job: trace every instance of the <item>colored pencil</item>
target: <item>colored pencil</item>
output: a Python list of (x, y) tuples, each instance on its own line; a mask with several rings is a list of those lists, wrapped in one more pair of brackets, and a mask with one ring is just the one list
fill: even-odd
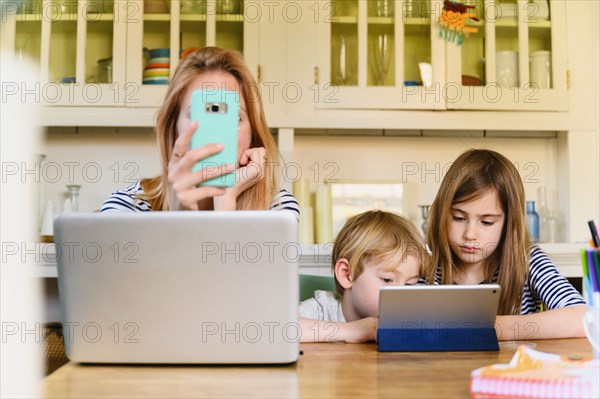
[(598, 248), (600, 247), (600, 239), (598, 235), (598, 230), (597, 232), (595, 224), (593, 220), (589, 220), (588, 223), (589, 228), (591, 233), (593, 242), (595, 247)]

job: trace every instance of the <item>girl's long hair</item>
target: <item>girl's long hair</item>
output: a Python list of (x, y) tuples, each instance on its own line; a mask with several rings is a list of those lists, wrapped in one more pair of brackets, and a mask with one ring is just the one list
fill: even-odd
[(277, 190), (276, 162), (271, 161), (278, 159), (278, 150), (267, 124), (257, 84), (248, 69), (240, 53), (215, 47), (206, 47), (189, 54), (179, 65), (169, 85), (165, 99), (158, 112), (156, 124), (156, 137), (162, 165), (162, 172), (160, 176), (141, 180), (141, 187), (144, 193), (140, 198), (149, 201), (152, 210), (159, 211), (169, 211), (169, 184), (167, 178), (169, 161), (172, 155), (174, 144), (177, 137), (177, 123), (181, 108), (183, 97), (190, 83), (199, 76), (207, 72), (222, 71), (230, 74), (237, 80), (241, 94), (245, 100), (251, 129), (251, 139), (250, 148), (265, 147), (268, 161), (264, 166), (264, 178), (243, 192), (237, 199), (237, 210), (262, 210), (270, 208), (271, 201)]
[(526, 225), (524, 188), (517, 169), (506, 157), (494, 151), (471, 149), (460, 155), (445, 175), (431, 209), (428, 220), (427, 241), (432, 253), (432, 262), (427, 275), (429, 283), (434, 283), (438, 267), (441, 274), (441, 284), (452, 284), (458, 268), (458, 258), (452, 251), (448, 235), (448, 222), (451, 216), (451, 209), (453, 205), (477, 199), (491, 190), (495, 191), (505, 217), (504, 224), (499, 243), (484, 263), (486, 283), (491, 283), (494, 275), (498, 272), (497, 282), (501, 287), (499, 314), (508, 315), (520, 313), (523, 290), (529, 267), (529, 251), (531, 243)]

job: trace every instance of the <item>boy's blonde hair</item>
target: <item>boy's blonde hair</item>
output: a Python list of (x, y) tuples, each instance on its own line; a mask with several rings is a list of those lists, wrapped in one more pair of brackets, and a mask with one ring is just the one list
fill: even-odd
[[(378, 210), (372, 210), (357, 215), (349, 219), (338, 234), (334, 244), (332, 259), (332, 267), (335, 275), (335, 265), (339, 259), (344, 258), (348, 260), (351, 278), (355, 279), (363, 272), (365, 262), (371, 259), (380, 259), (389, 257), (382, 266), (387, 270), (395, 270), (401, 262), (405, 261), (407, 256), (415, 256), (421, 262), (420, 275), (424, 269), (424, 264), (429, 257), (424, 247), (423, 240), (417, 230), (409, 220), (397, 214)], [(335, 279), (336, 293), (340, 298), (343, 294), (344, 288)]]

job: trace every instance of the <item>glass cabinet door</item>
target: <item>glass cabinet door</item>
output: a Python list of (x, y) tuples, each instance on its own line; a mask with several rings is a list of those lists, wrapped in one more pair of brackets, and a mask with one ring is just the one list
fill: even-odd
[(563, 0), (472, 0), (470, 4), (475, 6), (473, 12), (479, 20), (466, 19), (464, 25), (478, 29), (477, 33), (465, 36), (461, 46), (451, 42), (447, 44), (447, 68), (449, 84), (460, 86), (455, 96), (447, 98), (448, 108), (463, 109), (525, 110), (567, 110), (566, 64), (564, 4)]
[(207, 46), (217, 46), (244, 52), (244, 20), (243, 16), (244, 4), (243, 0), (181, 0), (175, 1), (153, 0), (129, 1), (131, 9), (139, 8), (139, 13), (142, 17), (128, 31), (128, 56), (130, 60), (127, 69), (127, 81), (138, 85), (134, 101), (128, 104), (132, 106), (158, 106), (164, 98), (167, 86), (181, 60), (188, 52)]
[(244, 25), (243, 4), (243, 0), (220, 0), (216, 2), (216, 24), (215, 45), (222, 48), (236, 50), (243, 53), (244, 49)]
[(367, 71), (367, 86), (395, 86), (395, 44), (394, 13), (394, 1), (388, 0), (376, 0), (368, 3), (367, 12), (367, 52), (368, 56)]
[(333, 0), (333, 14), (330, 22), (321, 27), (317, 35), (320, 40), (329, 40), (330, 46), (319, 47), (325, 54), (319, 55), (320, 68), (326, 71), (328, 82), (335, 87), (336, 93), (328, 98), (336, 101), (321, 101), (316, 106), (320, 108), (430, 109), (443, 109), (445, 105), (440, 95), (436, 95), (433, 90), (441, 91), (445, 76), (444, 67), (444, 42), (434, 41), (432, 10), (442, 1), (434, 0)]
[[(40, 73), (39, 67), (41, 62), (42, 3), (41, 0), (34, 2), (30, 1), (22, 3), (18, 9), (14, 19), (14, 51), (15, 59), (20, 62), (28, 62), (37, 66)], [(10, 33), (3, 31), (3, 36)], [(2, 23), (8, 23), (8, 20)]]
[(50, 82), (70, 84), (76, 83), (77, 51), (78, 7), (77, 0), (70, 0), (68, 1), (53, 1), (44, 3), (44, 18), (49, 18), (50, 28), (49, 64), (48, 81)]
[(125, 77), (125, 41), (116, 39), (117, 35), (121, 38), (126, 36), (125, 24), (115, 17), (115, 5), (125, 2), (117, 0), (28, 0), (22, 2), (14, 19), (14, 54), (17, 60), (28, 60), (39, 67), (40, 99), (44, 105), (71, 106), (117, 106), (123, 103), (122, 87), (112, 82), (123, 82)]
[[(81, 32), (78, 35), (78, 49), (82, 49), (81, 54), (78, 59), (77, 81), (86, 83), (87, 88), (82, 91), (83, 99), (88, 105), (99, 106), (122, 106), (131, 90), (125, 81), (126, 49), (126, 41), (122, 39), (126, 36), (126, 20), (127, 2), (120, 0), (88, 0), (84, 2), (79, 1), (79, 13), (84, 19), (79, 28)], [(100, 95), (97, 100), (93, 99), (94, 94)]]
[(345, 1), (339, 0), (333, 3), (333, 14), (331, 28), (331, 49), (330, 58), (331, 72), (330, 79), (333, 84), (340, 86), (358, 86), (358, 0), (351, 0)]

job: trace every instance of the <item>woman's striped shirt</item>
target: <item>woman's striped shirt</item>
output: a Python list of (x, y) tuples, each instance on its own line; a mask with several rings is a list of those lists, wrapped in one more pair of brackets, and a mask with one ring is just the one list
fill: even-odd
[[(114, 192), (104, 203), (101, 208), (101, 212), (148, 212), (152, 210), (149, 202), (138, 197), (144, 194), (139, 181), (124, 189)], [(298, 221), (299, 219), (299, 206), (294, 196), (286, 190), (282, 189), (274, 196), (271, 205), (271, 210), (284, 211), (292, 212)]]

